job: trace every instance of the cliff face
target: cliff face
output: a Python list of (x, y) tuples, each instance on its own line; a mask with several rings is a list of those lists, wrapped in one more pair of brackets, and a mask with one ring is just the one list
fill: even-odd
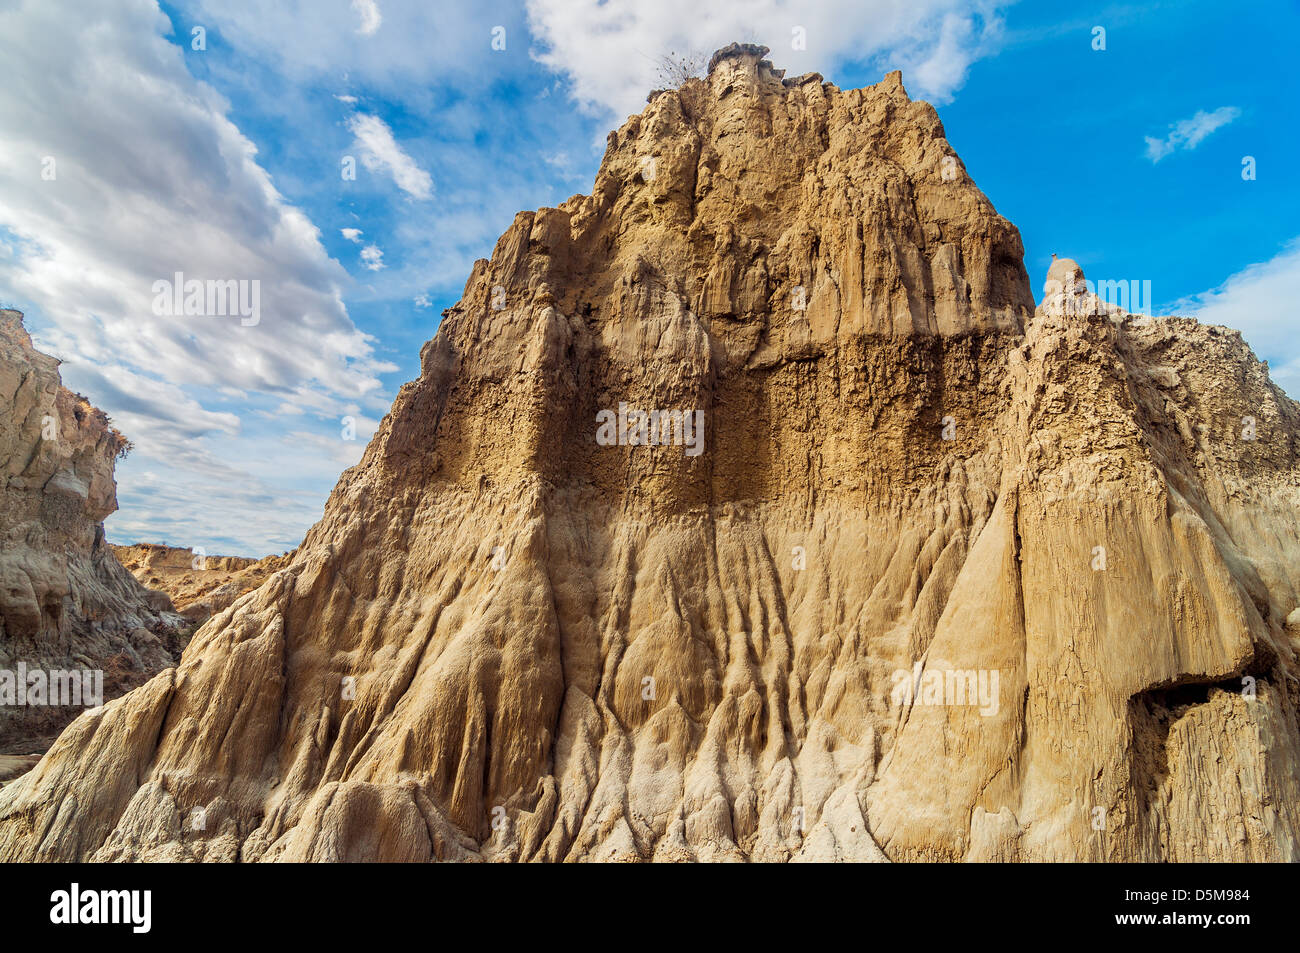
[(0, 668), (13, 682), (0, 675), (0, 753), (22, 754), (46, 744), (81, 708), (19, 700), (15, 683), (20, 662), (28, 671), (102, 670), (105, 697), (115, 697), (177, 660), (176, 630), (182, 624), (164, 595), (145, 591), (117, 562), (104, 540), (102, 521), (117, 508), (113, 467), (127, 440), (110, 426), (103, 412), (61, 386), (57, 360), (34, 350), (18, 311), (0, 311), (0, 517)]
[(718, 54), (707, 78), (660, 94), (612, 136), (591, 195), (517, 218), (422, 352), (422, 366), (287, 567), (203, 626), (178, 668), (70, 727), (38, 768), (0, 793), (0, 855), (7, 859), (514, 860), (1296, 859), (1299, 750), (1296, 644), (1300, 582), (1298, 407), (1279, 393), (1236, 332), (1092, 307), (1035, 309), (1018, 235), (965, 175), (931, 106), (909, 100), (896, 73), (870, 89), (842, 91), (814, 76), (786, 80), (751, 46)]

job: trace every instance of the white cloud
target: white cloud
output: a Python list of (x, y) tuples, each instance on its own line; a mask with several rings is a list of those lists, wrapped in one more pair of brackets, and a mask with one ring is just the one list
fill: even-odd
[[(340, 295), (348, 276), (324, 251), (315, 225), (282, 198), (255, 159), (256, 149), (226, 117), (226, 102), (185, 70), (181, 51), (159, 35), (171, 26), (155, 6), (134, 0), (100, 4), (91, 12), (69, 0), (53, 0), (0, 11), (0, 61), (24, 82), (0, 85), (0, 128), (5, 129), (5, 148), (0, 154), (0, 224), (22, 240), (16, 256), (0, 259), (0, 277), (18, 297), (37, 306), (51, 324), (43, 338), (62, 353), (102, 365), (116, 363), (143, 370), (173, 384), (274, 392), (305, 384), (353, 397), (380, 387), (370, 341), (350, 321)], [(245, 328), (227, 318), (154, 315), (152, 284), (179, 271), (189, 278), (260, 280), (262, 323)], [(56, 159), (56, 179), (41, 179), (43, 156)]]
[[(350, 277), (324, 250), (317, 228), (282, 196), (257, 161), (255, 147), (228, 118), (228, 102), (186, 69), (187, 50), (167, 41), (173, 25), (151, 0), (109, 0), (90, 6), (71, 0), (43, 0), (39, 3), (0, 4), (0, 58), (11, 81), (0, 83), (0, 234), (7, 234), (5, 254), (0, 254), (0, 284), (15, 303), (26, 308), (37, 345), (64, 358), (63, 378), (112, 415), (138, 449), (125, 467), (166, 473), (190, 508), (184, 518), (194, 525), (201, 511), (226, 528), (246, 521), (252, 485), (267, 509), (287, 504), (294, 491), (281, 472), (251, 478), (255, 444), (277, 445), (275, 423), (262, 423), (262, 434), (247, 433), (247, 407), (284, 401), (332, 415), (345, 406), (382, 404), (380, 374), (396, 368), (373, 355), (373, 340), (354, 325), (341, 299)], [(244, 328), (237, 318), (155, 315), (152, 285), (178, 272), (189, 278), (260, 281), (261, 322)], [(133, 512), (129, 518), (142, 525), (169, 514)], [(54, 158), (54, 178), (41, 177), (46, 155)]]
[[(369, 35), (355, 28), (360, 12), (353, 0), (224, 0), (176, 0), (188, 21), (215, 27), (227, 43), (251, 55), (277, 73), (293, 81), (330, 79), (332, 89), (341, 74), (347, 74), (350, 88), (399, 92), (409, 83), (474, 84), (496, 78), (505, 58), (490, 49), (490, 24), (513, 23), (509, 2), (437, 3), (426, 0), (383, 0), (382, 27)], [(481, 42), (464, 42), (462, 38), (481, 38)]]
[(171, 448), (214, 432), (236, 437), (241, 430), (240, 419), (234, 413), (209, 411), (177, 386), (150, 378), (118, 364), (92, 365), (79, 362), (67, 362), (59, 370), (66, 386), (91, 398), (96, 405), (110, 409), (115, 425), (135, 442), (141, 434), (148, 434), (147, 447), (156, 452), (160, 447)]
[(348, 127), (356, 137), (362, 151), (362, 164), (371, 172), (384, 172), (391, 175), (398, 187), (416, 199), (426, 200), (432, 197), (433, 183), (429, 174), (420, 168), (412, 158), (400, 147), (386, 123), (377, 116), (357, 114), (349, 120)]
[(429, 308), (432, 304), (430, 297), (427, 293), (422, 293), (413, 298), (413, 304), (419, 308)]
[[(134, 453), (116, 469), (121, 510), (106, 521), (106, 530), (112, 542), (166, 541), (175, 545), (204, 546), (208, 553), (259, 556), (297, 546), (305, 529), (321, 516), (320, 493), (285, 485), (283, 474), (287, 468), (312, 481), (334, 481), (345, 461), (323, 441), (303, 439), (299, 430), (272, 436), (242, 435), (238, 438), (215, 439), (211, 448), (182, 442), (163, 459)], [(329, 422), (327, 432), (338, 433), (337, 423)]]
[[(365, 245), (360, 251), (359, 256), (364, 268), (373, 271), (382, 270), (385, 266), (383, 259), (383, 251), (376, 245), (372, 243)], [(354, 228), (344, 228), (339, 231), (345, 239), (359, 245), (363, 244), (362, 237), (364, 231)]]
[(529, 24), (541, 47), (538, 58), (546, 67), (569, 76), (577, 102), (595, 111), (608, 110), (619, 116), (641, 111), (647, 93), (657, 85), (657, 60), (670, 52), (709, 54), (733, 41), (761, 43), (771, 47), (774, 65), (793, 74), (817, 70), (833, 78), (838, 66), (847, 62), (875, 62), (883, 69), (901, 68), (910, 92), (942, 104), (962, 85), (971, 62), (993, 51), (1002, 27), (996, 0), (913, 0), (907, 4), (886, 0), (828, 0), (815, 4), (770, 0), (708, 5), (695, 0), (661, 0), (651, 3), (598, 0), (526, 0)]
[(354, 465), (359, 461), (378, 426), (379, 420), (357, 415), (349, 415), (353, 432), (350, 439), (344, 439), (340, 430), (324, 434), (302, 431), (294, 431), (287, 436), (304, 447), (309, 448), (321, 458), (333, 460), (340, 470)]
[(1146, 154), (1153, 164), (1177, 150), (1191, 150), (1216, 130), (1232, 122), (1241, 114), (1240, 108), (1224, 106), (1211, 112), (1199, 111), (1191, 118), (1178, 121), (1170, 126), (1168, 135), (1163, 139), (1145, 136)]
[(1254, 264), (1231, 276), (1219, 287), (1176, 302), (1168, 309), (1171, 313), (1194, 315), (1204, 323), (1224, 325), (1240, 330), (1257, 355), (1270, 362), (1270, 377), (1292, 396), (1300, 399), (1300, 338), (1295, 331), (1296, 302), (1300, 300), (1300, 237), (1296, 237), (1281, 253), (1268, 261)]
[(541, 156), (542, 160), (549, 166), (553, 168), (564, 182), (584, 182), (587, 177), (584, 171), (579, 171), (570, 155), (562, 151), (552, 154)]
[(352, 8), (359, 14), (360, 22), (357, 32), (363, 35), (373, 35), (379, 28), (382, 22), (382, 16), (376, 0), (352, 0)]

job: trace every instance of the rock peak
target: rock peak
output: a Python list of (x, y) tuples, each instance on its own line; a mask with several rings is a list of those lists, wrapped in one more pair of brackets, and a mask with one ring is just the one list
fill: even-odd
[(1053, 253), (1053, 261), (1049, 267), (1045, 283), (1045, 290), (1049, 293), (1077, 285), (1082, 287), (1084, 283), (1084, 274), (1082, 268), (1075, 260), (1068, 258), (1059, 258)]
[(761, 61), (770, 52), (770, 48), (765, 45), (733, 42), (725, 47), (721, 48), (714, 52), (708, 64), (707, 73), (711, 74), (719, 63), (725, 60), (735, 58), (751, 58), (757, 61)]

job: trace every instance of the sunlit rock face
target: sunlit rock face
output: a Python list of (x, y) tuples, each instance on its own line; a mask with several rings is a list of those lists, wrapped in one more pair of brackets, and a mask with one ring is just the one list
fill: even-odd
[(85, 698), (67, 704), (73, 693), (54, 698), (50, 680), (68, 681), (56, 672), (97, 673), (105, 695), (112, 698), (174, 663), (179, 653), (178, 632), (183, 624), (164, 595), (145, 591), (118, 563), (105, 542), (102, 521), (117, 508), (113, 466), (128, 442), (89, 401), (61, 386), (57, 360), (34, 349), (19, 312), (0, 309), (0, 509), (0, 754), (23, 754), (44, 748), (58, 731), (87, 707)]
[(590, 195), (517, 217), (422, 352), (422, 365), (287, 566), (206, 623), (176, 668), (68, 728), (42, 764), (0, 793), (0, 855), (7, 859), (402, 860), (1065, 860), (1295, 859), (1298, 832), (1296, 608), (1300, 603), (1298, 415), (1236, 333), (1183, 320), (1035, 308), (1019, 235), (969, 179), (931, 106), (909, 100), (898, 73), (867, 89), (842, 91), (815, 75), (786, 79), (758, 47), (734, 46), (715, 55), (708, 77), (662, 92), (613, 134)]

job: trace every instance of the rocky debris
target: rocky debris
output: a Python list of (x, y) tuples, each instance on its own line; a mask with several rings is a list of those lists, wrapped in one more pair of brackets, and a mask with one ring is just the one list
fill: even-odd
[[(931, 106), (909, 100), (898, 73), (867, 89), (843, 91), (819, 79), (788, 85), (753, 48), (733, 47), (714, 58), (708, 76), (664, 93), (612, 134), (591, 194), (520, 216), (479, 263), (357, 466), (347, 471), (290, 564), (208, 621), (177, 668), (70, 726), (36, 769), (0, 792), (0, 857), (9, 860), (1048, 860), (1299, 859), (1296, 606), (1300, 606), (1300, 408), (1277, 389), (1237, 333), (1184, 320), (1035, 308), (1018, 234), (968, 178)], [(691, 456), (671, 427), (703, 412), (703, 452)], [(616, 439), (601, 439), (596, 422), (617, 417)]]
[(192, 549), (145, 543), (111, 547), (117, 558), (142, 585), (166, 594), (179, 613), (192, 624), (200, 625), (217, 612), (229, 606), (244, 593), (261, 585), (270, 574), (289, 565), (294, 552), (257, 559), (253, 558), (196, 554)]
[(164, 594), (147, 592), (120, 566), (104, 540), (102, 521), (117, 508), (113, 466), (128, 444), (99, 409), (61, 386), (57, 360), (34, 349), (17, 310), (0, 311), (0, 531), (0, 753), (25, 753), (46, 745), (82, 708), (20, 699), (14, 682), (20, 663), (25, 671), (57, 672), (88, 669), (102, 671), (104, 697), (115, 697), (178, 660), (183, 623)]

